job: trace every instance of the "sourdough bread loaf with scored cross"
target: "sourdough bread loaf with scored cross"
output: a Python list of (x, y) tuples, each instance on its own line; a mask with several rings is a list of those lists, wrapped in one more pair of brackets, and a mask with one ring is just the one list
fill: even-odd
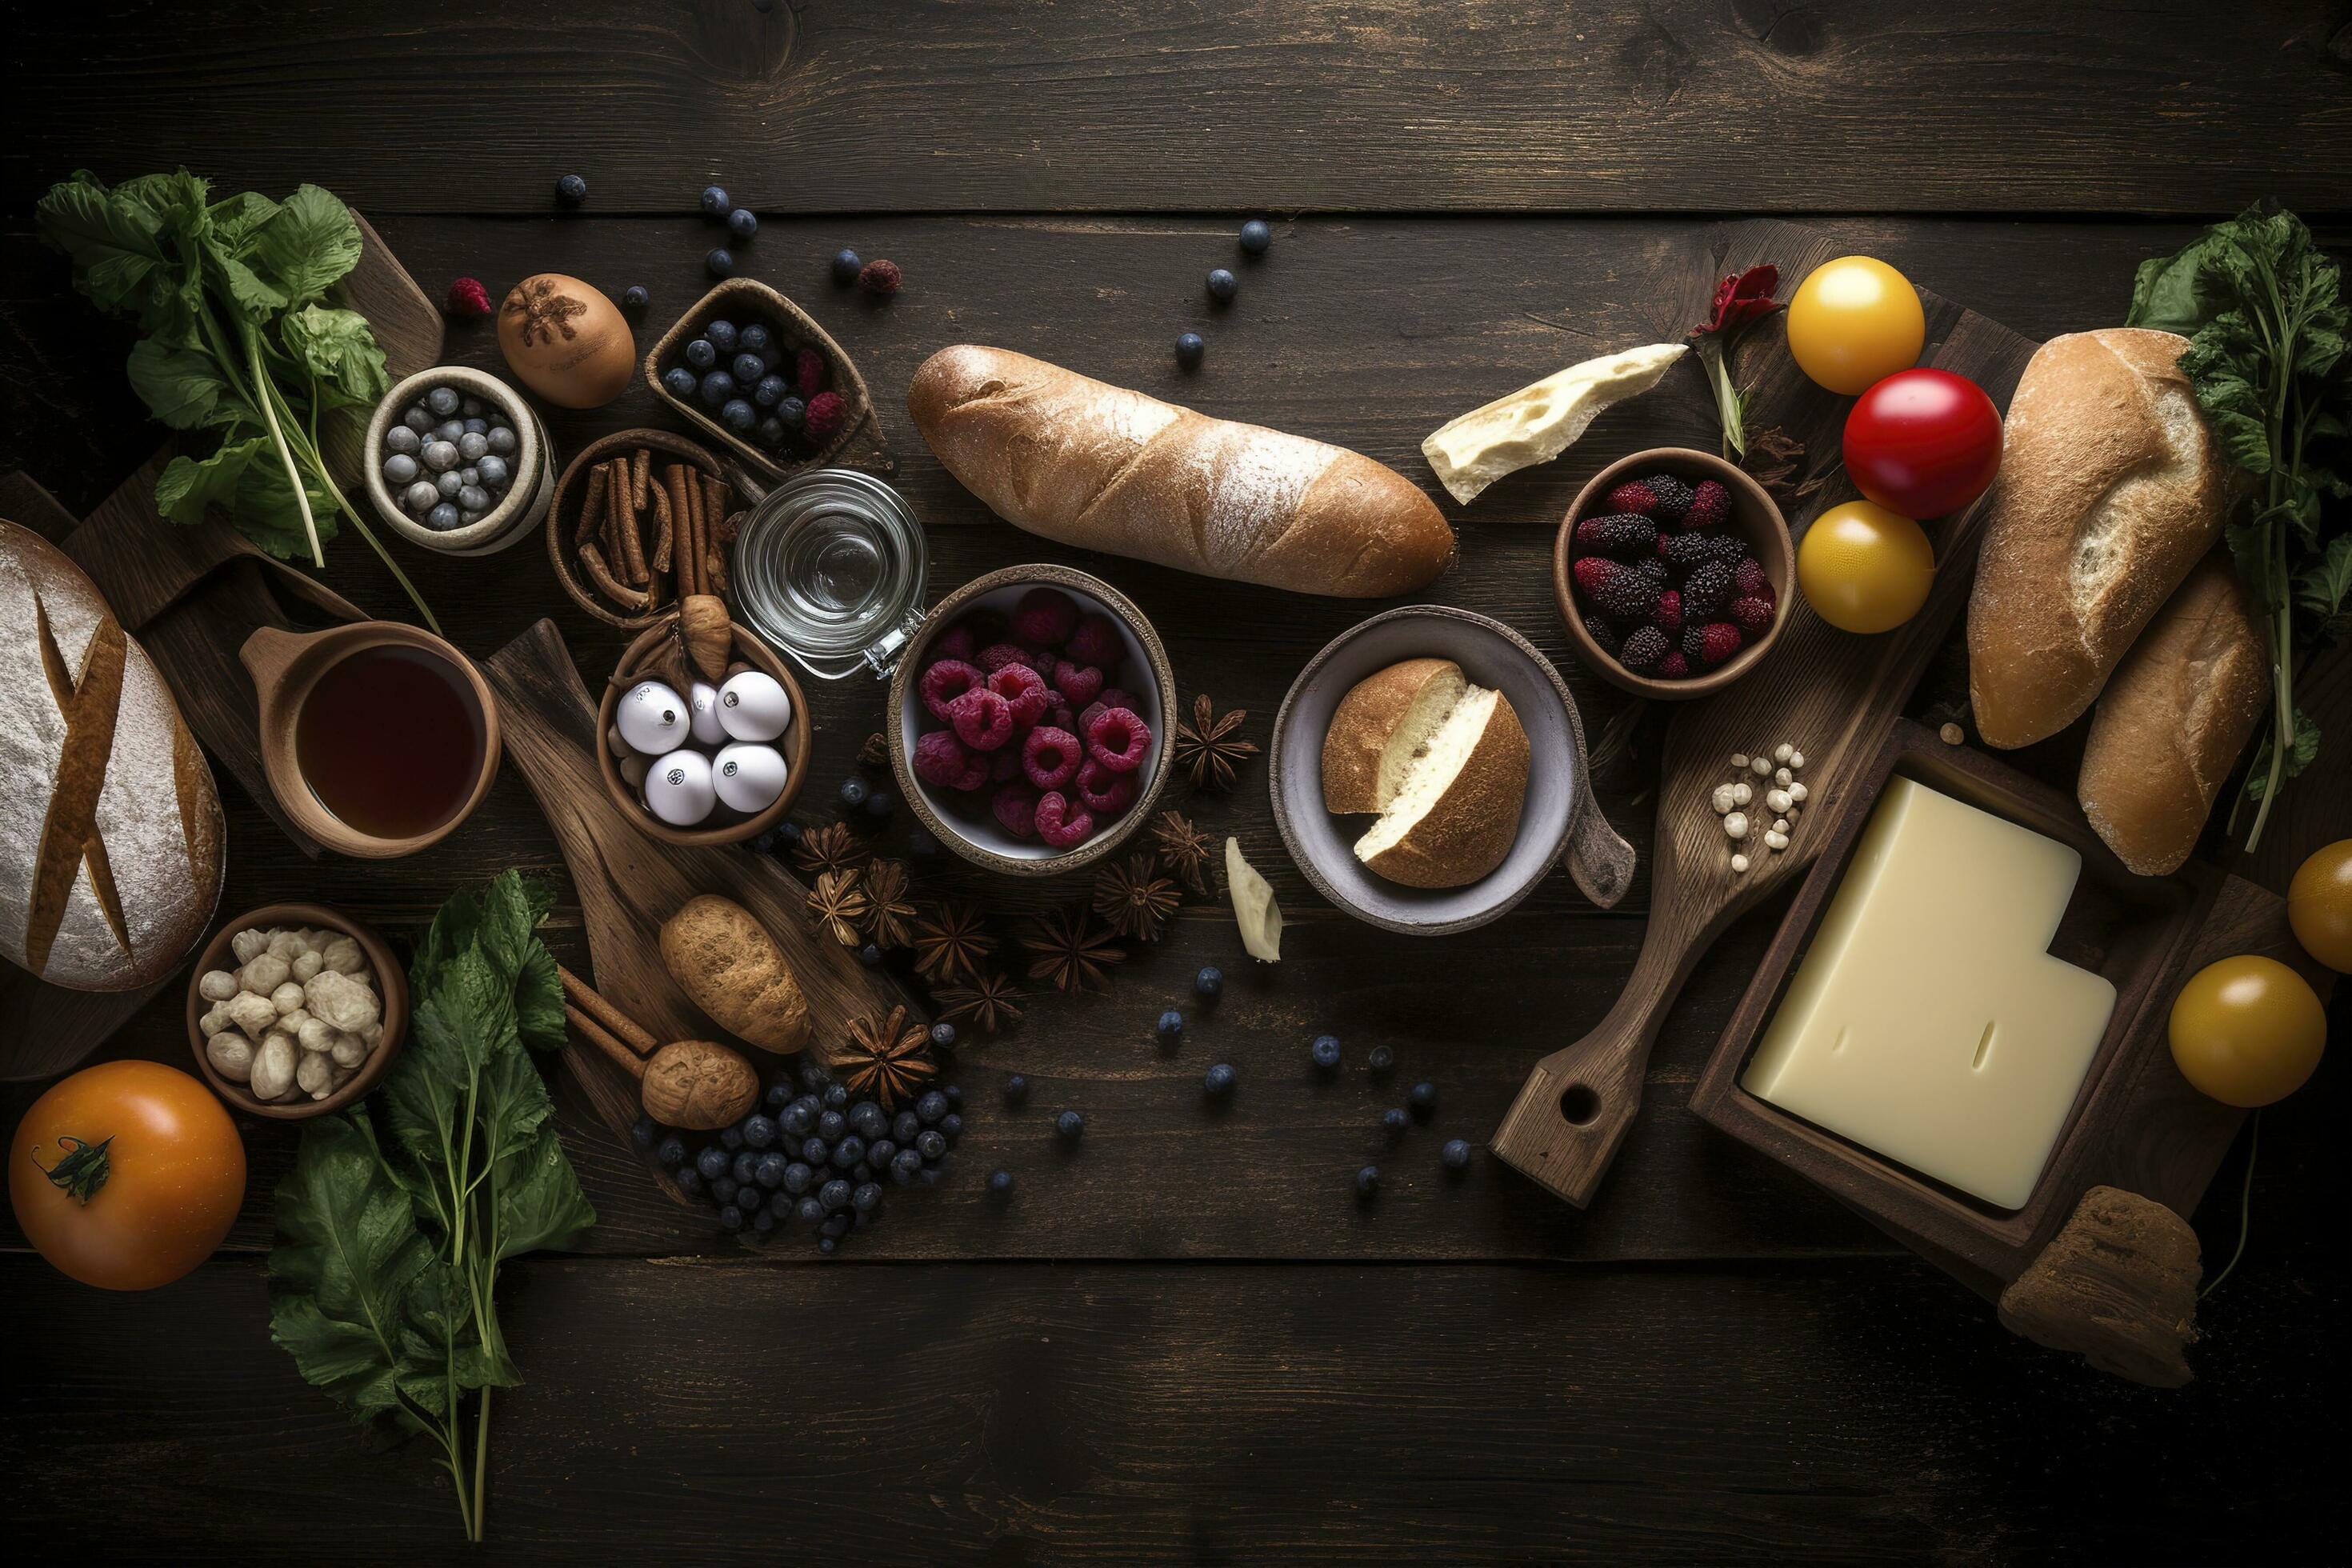
[(1255, 426), (1220, 420), (1010, 351), (959, 344), (931, 354), (912, 378), (907, 403), (919, 431), (948, 470), (1002, 518), (1025, 530), (1077, 547), (1106, 551), (1188, 571), (1309, 594), (1355, 597), (1389, 596), (1424, 588), (1450, 566), (1455, 551), (1454, 532), (1430, 498), (1402, 475), (1353, 451)]
[(83, 991), (129, 990), (163, 978), (198, 945), (214, 913), (222, 885), (225, 825), (209, 767), (154, 665), (116, 621), (96, 586), (70, 558), (28, 529), (0, 520), (0, 775), (8, 784), (0, 794), (0, 955), (55, 984)]

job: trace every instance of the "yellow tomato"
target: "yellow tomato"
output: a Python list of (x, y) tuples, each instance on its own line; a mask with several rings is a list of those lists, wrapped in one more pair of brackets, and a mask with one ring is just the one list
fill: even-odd
[(1787, 310), (1787, 335), (1790, 353), (1807, 375), (1828, 391), (1856, 396), (1883, 378), (1915, 364), (1924, 344), (1925, 316), (1916, 289), (1898, 270), (1872, 258), (1853, 256), (1829, 261), (1809, 274), (1791, 299)]
[(2325, 846), (2307, 857), (2291, 881), (2287, 902), (2289, 923), (2300, 945), (2317, 962), (2340, 973), (2352, 973), (2352, 837)]
[(2240, 955), (2217, 961), (2190, 978), (2176, 998), (2168, 1020), (2169, 1045), (2177, 1064), (2194, 1088), (2223, 1103), (2251, 1109), (2271, 1104), (2301, 1088), (2321, 1059), (2326, 1027), (2324, 1007), (2307, 982), (2287, 965), (2261, 955)]
[(1917, 522), (1868, 501), (1855, 500), (1830, 509), (1813, 521), (1800, 545), (1796, 566), (1798, 584), (1813, 611), (1833, 626), (1853, 633), (1874, 634), (1889, 630), (1909, 620), (1923, 606), (1934, 579), (1934, 550)]

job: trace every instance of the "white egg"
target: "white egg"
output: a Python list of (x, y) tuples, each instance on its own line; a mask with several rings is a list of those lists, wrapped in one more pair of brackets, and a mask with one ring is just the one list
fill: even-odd
[(719, 689), (719, 719), (727, 734), (736, 741), (772, 742), (782, 736), (792, 721), (792, 706), (788, 694), (775, 679), (759, 670), (746, 670), (729, 679)]
[(748, 814), (756, 814), (773, 803), (784, 787), (789, 771), (781, 753), (770, 743), (738, 742), (720, 748), (712, 763), (713, 782), (719, 799), (731, 808)]
[(624, 741), (635, 752), (659, 757), (684, 743), (690, 731), (690, 716), (687, 704), (670, 686), (648, 679), (633, 687), (619, 701), (615, 722)]
[(679, 748), (657, 759), (646, 779), (644, 794), (648, 809), (663, 822), (677, 826), (693, 826), (710, 816), (715, 797), (710, 763), (700, 752)]
[(730, 738), (719, 721), (719, 693), (718, 688), (700, 680), (691, 682), (688, 697), (692, 737), (697, 742), (711, 746), (720, 746)]

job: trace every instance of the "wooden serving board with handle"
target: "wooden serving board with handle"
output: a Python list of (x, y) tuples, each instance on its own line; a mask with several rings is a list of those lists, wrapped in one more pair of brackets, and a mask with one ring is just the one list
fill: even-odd
[[(1490, 1142), (1496, 1156), (1580, 1208), (1591, 1203), (1640, 1108), (1648, 1056), (1664, 1019), (1701, 957), (1722, 931), (1810, 867), (1853, 764), (1874, 754), (1967, 601), (1988, 506), (1982, 500), (1963, 514), (1927, 524), (1938, 563), (1927, 605), (1906, 626), (1880, 637), (1853, 636), (1827, 626), (1793, 593), (1781, 609), (1789, 621), (1769, 658), (1725, 692), (1680, 706), (1664, 742), (1652, 858), (1651, 912), (1639, 958), (1616, 1003), (1591, 1033), (1539, 1060)], [(1851, 402), (1811, 384), (1786, 352), (1784, 321), (1778, 314), (1748, 331), (1738, 354), (1738, 379), (1748, 385), (1748, 430), (1780, 426), (1804, 443), (1815, 476), (1835, 473), (1789, 516), (1797, 537), (1821, 510), (1856, 496), (1838, 464), (1843, 422)], [(1728, 226), (1671, 264), (1653, 291), (1682, 304), (1681, 322), (1704, 321), (1717, 280), (1758, 264), (1778, 265), (1784, 292), (1842, 249), (1827, 237), (1801, 226), (1759, 220)], [(1751, 838), (1748, 872), (1732, 871), (1728, 843), (1708, 799), (1715, 784), (1730, 780), (1729, 756), (1769, 751), (1785, 741), (1805, 754), (1809, 801), (1786, 851), (1774, 855)], [(2036, 343), (1922, 289), (1928, 336), (1920, 362), (1969, 377), (2004, 408)]]
[[(851, 952), (812, 928), (805, 912), (805, 889), (773, 858), (736, 847), (685, 847), (663, 844), (637, 828), (607, 792), (600, 773), (596, 709), (553, 622), (542, 619), (482, 664), (498, 699), (507, 756), (526, 779), (559, 841), (580, 900), (596, 993), (659, 1040), (731, 1037), (698, 1010), (672, 980), (659, 954), (661, 923), (697, 894), (719, 894), (740, 904), (774, 937), (804, 994), (818, 1037), (839, 1036), (855, 1020), (913, 1004), (887, 975), (857, 963)], [(572, 1042), (562, 1058), (601, 1119), (625, 1141), (640, 1111), (637, 1081), (596, 1049)], [(748, 1047), (745, 1052), (764, 1073), (775, 1059)]]

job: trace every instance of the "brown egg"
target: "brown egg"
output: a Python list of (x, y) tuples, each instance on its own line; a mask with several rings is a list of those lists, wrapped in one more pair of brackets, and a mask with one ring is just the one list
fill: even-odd
[(575, 278), (547, 272), (526, 278), (507, 295), (498, 312), (498, 338), (509, 368), (531, 390), (552, 404), (568, 408), (593, 408), (610, 402), (629, 383), (636, 359), (632, 331), (617, 308), (601, 291)]

